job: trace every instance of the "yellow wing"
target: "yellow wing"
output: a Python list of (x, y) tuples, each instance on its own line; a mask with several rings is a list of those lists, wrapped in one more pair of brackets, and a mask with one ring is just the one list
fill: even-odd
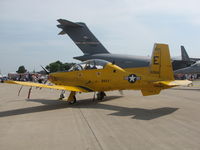
[(80, 92), (89, 92), (89, 90), (87, 90), (87, 88), (80, 86), (75, 87), (77, 86), (72, 86), (56, 85), (48, 85), (36, 83), (31, 82), (27, 82), (15, 81), (8, 80), (3, 83), (16, 84), (17, 84), (25, 86), (39, 87), (43, 88), (47, 88), (61, 90), (73, 91)]

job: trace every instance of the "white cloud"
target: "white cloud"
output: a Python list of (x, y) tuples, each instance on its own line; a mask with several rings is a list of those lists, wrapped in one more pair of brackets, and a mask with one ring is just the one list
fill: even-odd
[[(39, 19), (44, 21), (44, 19), (48, 20), (49, 18), (66, 17), (64, 16), (71, 17), (68, 19), (82, 19), (80, 18), (89, 19), (96, 19), (97, 23), (99, 19), (101, 20), (106, 20), (115, 19), (125, 16), (135, 15), (149, 13), (165, 13), (169, 14), (192, 15), (196, 14), (196, 15), (200, 14), (199, 6), (200, 2), (197, 0), (167, 0), (169, 1), (163, 0), (151, 0), (153, 1), (145, 0), (111, 0), (109, 1), (105, 0), (97, 1), (91, 0), (87, 0), (81, 1), (83, 0), (42, 0), (44, 1), (38, 0), (1, 0), (0, 5), (1, 18), (14, 19), (33, 20), (37, 20)], [(116, 18), (108, 18), (110, 17), (118, 17)]]

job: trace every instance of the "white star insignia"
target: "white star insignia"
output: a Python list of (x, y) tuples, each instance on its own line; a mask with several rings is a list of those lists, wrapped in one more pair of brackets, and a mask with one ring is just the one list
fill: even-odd
[(128, 80), (130, 83), (134, 83), (137, 79), (137, 76), (133, 74), (132, 74), (128, 76)]

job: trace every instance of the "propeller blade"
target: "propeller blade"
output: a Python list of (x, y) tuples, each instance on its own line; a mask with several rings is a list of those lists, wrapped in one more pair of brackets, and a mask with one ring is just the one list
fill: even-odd
[(42, 66), (41, 66), (47, 75), (51, 74), (50, 73), (49, 71)]

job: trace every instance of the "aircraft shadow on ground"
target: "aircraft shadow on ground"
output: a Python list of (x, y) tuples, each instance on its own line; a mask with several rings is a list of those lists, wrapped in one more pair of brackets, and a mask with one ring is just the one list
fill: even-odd
[[(31, 99), (26, 101), (35, 102), (43, 104), (44, 105), (38, 106), (30, 107), (12, 110), (11, 110), (0, 112), (0, 117), (6, 117), (10, 116), (26, 114), (40, 112), (55, 110), (60, 109), (64, 109), (70, 107), (70, 108), (74, 108), (91, 109), (89, 108), (98, 109), (102, 109), (106, 110), (117, 111), (115, 112), (107, 115), (120, 116), (132, 116), (133, 119), (144, 120), (150, 120), (158, 118), (163, 116), (168, 115), (178, 110), (178, 108), (165, 107), (153, 109), (135, 108), (133, 108), (118, 106), (102, 103), (100, 102), (102, 101), (93, 101), (90, 99), (86, 99), (78, 101), (77, 103), (73, 105), (69, 105), (66, 101), (50, 100), (42, 99)], [(120, 96), (108, 96), (103, 102), (116, 99), (122, 97)]]
[(170, 90), (181, 90), (185, 91), (183, 90), (188, 91), (198, 91), (199, 93), (200, 89), (190, 88), (173, 88)]

